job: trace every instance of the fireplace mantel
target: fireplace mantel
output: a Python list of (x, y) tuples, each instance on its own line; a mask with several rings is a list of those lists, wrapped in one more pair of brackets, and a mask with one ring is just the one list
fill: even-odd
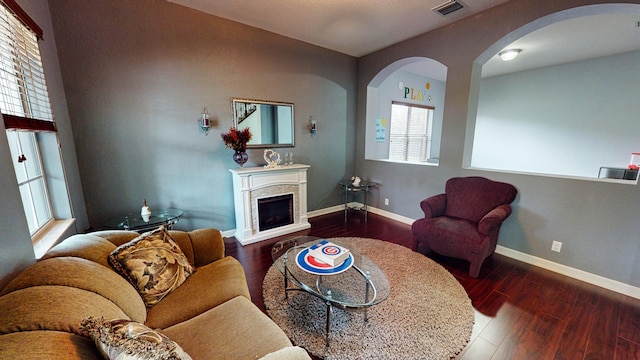
[[(245, 245), (294, 232), (310, 228), (307, 215), (307, 169), (311, 166), (300, 164), (280, 166), (274, 168), (256, 167), (231, 169), (233, 181), (236, 226), (235, 237), (241, 244)], [(258, 219), (258, 200), (286, 194), (293, 194), (293, 223), (266, 230), (260, 231)]]

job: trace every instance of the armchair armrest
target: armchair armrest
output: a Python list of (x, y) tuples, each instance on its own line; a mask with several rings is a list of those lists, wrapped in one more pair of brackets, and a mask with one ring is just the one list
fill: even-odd
[(421, 201), (420, 205), (425, 215), (425, 218), (429, 218), (438, 217), (444, 215), (447, 199), (445, 193), (433, 196), (432, 196)]
[(512, 210), (510, 205), (505, 204), (497, 207), (490, 212), (485, 215), (480, 221), (478, 225), (478, 231), (482, 234), (487, 235), (491, 233), (494, 229), (499, 228), (503, 221), (511, 214)]

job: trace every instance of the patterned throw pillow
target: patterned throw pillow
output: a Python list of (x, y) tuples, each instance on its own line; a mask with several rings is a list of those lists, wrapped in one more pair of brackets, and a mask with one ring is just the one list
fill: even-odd
[(150, 359), (191, 360), (191, 357), (176, 343), (164, 335), (142, 324), (127, 320), (116, 320), (106, 321), (102, 318), (87, 317), (83, 319), (80, 326), (80, 330), (83, 335), (89, 337), (95, 342), (98, 349), (103, 356), (107, 359), (127, 360)]
[(152, 307), (178, 287), (197, 270), (190, 263), (175, 241), (171, 237), (163, 226), (153, 231), (144, 234), (116, 248), (109, 256), (109, 261), (113, 268), (130, 282), (137, 290), (148, 308)]

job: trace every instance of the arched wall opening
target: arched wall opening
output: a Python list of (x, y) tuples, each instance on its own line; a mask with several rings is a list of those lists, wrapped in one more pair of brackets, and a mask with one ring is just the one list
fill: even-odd
[[(396, 61), (383, 69), (371, 80), (367, 87), (365, 155), (364, 159), (428, 165), (438, 165), (440, 149), (447, 70), (446, 66), (435, 60), (423, 57), (411, 57)], [(419, 160), (399, 160), (392, 155), (390, 150), (392, 141), (392, 127), (392, 107), (396, 105), (407, 108), (416, 109), (429, 108), (432, 118), (424, 124), (428, 139), (421, 139), (423, 149), (418, 151), (423, 151), (425, 155)]]
[[(640, 130), (640, 124), (637, 120), (640, 105), (635, 98), (640, 84), (640, 41), (637, 20), (640, 15), (640, 4), (603, 4), (578, 7), (546, 16), (515, 30), (491, 46), (474, 61), (465, 144), (464, 167), (477, 169), (636, 184), (638, 175), (630, 172), (622, 178), (603, 178), (603, 168), (626, 169), (630, 164), (631, 153), (640, 151), (636, 135)], [(497, 58), (500, 50), (518, 48), (522, 51), (513, 61), (501, 63)], [(518, 61), (531, 61), (527, 66), (519, 65)], [(496, 65), (504, 67), (498, 71)]]

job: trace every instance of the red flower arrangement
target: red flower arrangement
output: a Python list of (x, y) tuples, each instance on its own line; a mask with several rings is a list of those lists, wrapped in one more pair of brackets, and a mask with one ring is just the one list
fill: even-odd
[(248, 127), (241, 130), (236, 129), (238, 128), (231, 127), (228, 133), (222, 133), (221, 136), (224, 142), (226, 147), (233, 149), (236, 151), (242, 151), (242, 152), (246, 150), (246, 144), (252, 139), (252, 135)]

